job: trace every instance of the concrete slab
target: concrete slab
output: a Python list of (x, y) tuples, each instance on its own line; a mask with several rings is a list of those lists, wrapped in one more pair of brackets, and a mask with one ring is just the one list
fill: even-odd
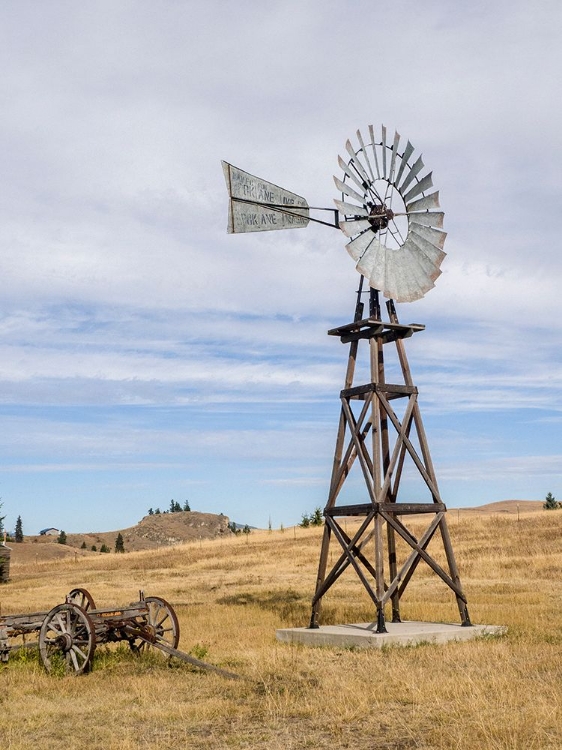
[(364, 648), (380, 648), (384, 646), (402, 646), (423, 643), (445, 643), (451, 641), (463, 641), (487, 635), (499, 635), (507, 632), (507, 626), (489, 625), (474, 625), (468, 628), (457, 624), (409, 621), (398, 623), (386, 622), (387, 633), (376, 634), (376, 623), (366, 623), (330, 626), (330, 625), (321, 626), (317, 629), (299, 628), (278, 629), (275, 634), (279, 641), (310, 646), (353, 647)]

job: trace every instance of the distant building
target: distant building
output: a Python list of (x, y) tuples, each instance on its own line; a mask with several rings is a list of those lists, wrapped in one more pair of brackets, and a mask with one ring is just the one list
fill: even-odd
[(58, 536), (60, 532), (60, 530), (52, 527), (48, 528), (47, 528), (40, 531), (40, 535), (51, 535)]

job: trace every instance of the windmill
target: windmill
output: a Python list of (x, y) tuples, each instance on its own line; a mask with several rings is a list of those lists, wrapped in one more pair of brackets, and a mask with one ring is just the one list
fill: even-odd
[[(432, 173), (424, 173), (424, 164), (409, 140), (403, 147), (398, 132), (390, 139), (384, 126), (378, 132), (370, 125), (366, 141), (358, 129), (356, 147), (348, 139), (345, 158), (339, 157), (340, 177), (333, 177), (340, 196), (334, 201), (336, 209), (312, 209), (304, 198), (222, 162), (229, 195), (228, 231), (234, 233), (306, 227), (311, 221), (340, 229), (348, 240), (346, 248), (360, 276), (353, 321), (327, 332), (349, 346), (344, 386), (340, 393), (341, 408), (328, 497), (324, 511), (325, 520), (309, 629), (317, 629), (320, 624), (322, 599), (348, 568), (355, 572), (375, 607), (376, 633), (386, 633), (386, 609), (390, 609), (392, 622), (401, 622), (400, 602), (418, 566), (424, 562), (454, 594), (463, 627), (471, 624), (446, 521), (446, 508), (440, 494), (419, 407), (418, 396), (406, 355), (405, 340), (426, 328), (420, 324), (400, 324), (394, 302), (412, 302), (423, 297), (433, 287), (445, 255), (443, 248), (446, 236), (438, 192), (433, 190)], [(367, 382), (355, 383), (361, 344), (367, 361)], [(422, 534), (412, 532), (411, 517), (426, 519)], [(333, 212), (333, 222), (311, 217), (311, 210)], [(407, 496), (414, 475), (422, 497)], [(440, 536), (445, 560), (438, 561), (433, 550)], [(392, 353), (397, 363), (393, 369), (385, 366)], [(381, 296), (386, 297), (386, 319), (382, 315)], [(359, 479), (349, 492), (344, 491), (358, 473)], [(346, 519), (356, 520), (348, 535)], [(334, 564), (330, 553), (334, 543), (337, 551)], [(368, 294), (368, 312), (362, 298)]]

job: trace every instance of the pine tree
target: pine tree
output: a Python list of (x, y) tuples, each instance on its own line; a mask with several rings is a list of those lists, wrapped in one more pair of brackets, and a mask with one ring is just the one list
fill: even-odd
[(64, 530), (61, 530), (58, 536), (57, 541), (59, 544), (66, 545), (67, 543), (67, 536)]
[(245, 526), (244, 524), (243, 530), (242, 530), (244, 534), (250, 534), (251, 530), (248, 524), (246, 524)]
[(83, 541), (81, 547), (79, 548), (83, 549), (87, 549), (87, 546), (85, 541)]
[(148, 514), (149, 516), (154, 515), (154, 512), (152, 508), (149, 508), (148, 510)]
[(121, 533), (119, 532), (115, 542), (115, 552), (118, 553), (124, 553), (125, 551), (124, 545), (124, 541)]
[(110, 551), (109, 547), (104, 543), (103, 543), (100, 548), (100, 553), (109, 553)]
[(543, 504), (543, 508), (547, 510), (552, 510), (560, 508), (561, 505), (555, 498), (550, 491), (548, 493)]
[(316, 507), (316, 508), (310, 518), (311, 525), (316, 526), (322, 526), (324, 522), (322, 510), (320, 507)]
[(19, 543), (23, 542), (24, 538), (22, 524), (21, 516), (18, 515), (15, 528), (15, 543)]
[(188, 500), (185, 500), (183, 508), (183, 511), (187, 511), (187, 512), (191, 511), (191, 509)]
[(304, 528), (308, 528), (310, 525), (310, 518), (307, 514), (303, 514), (302, 517), (301, 521), (299, 525)]

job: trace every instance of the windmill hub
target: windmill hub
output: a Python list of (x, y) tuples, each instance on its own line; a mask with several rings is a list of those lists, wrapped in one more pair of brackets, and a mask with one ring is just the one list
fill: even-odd
[(372, 204), (368, 219), (373, 232), (377, 232), (382, 229), (386, 229), (394, 217), (394, 212), (384, 204)]

